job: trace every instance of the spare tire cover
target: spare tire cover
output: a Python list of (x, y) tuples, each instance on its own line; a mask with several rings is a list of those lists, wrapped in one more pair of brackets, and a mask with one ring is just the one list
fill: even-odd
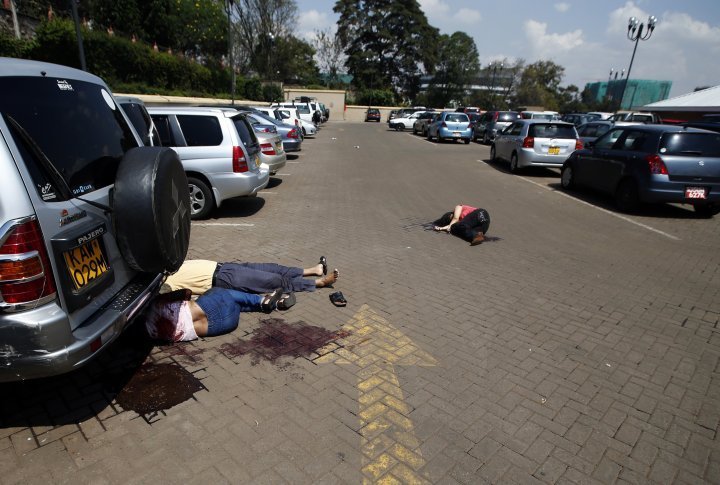
[(177, 271), (185, 259), (189, 247), (190, 227), (190, 204), (187, 178), (176, 152), (166, 147), (138, 147), (128, 151), (118, 167), (113, 199), (113, 213), (116, 238), (120, 251), (130, 267), (138, 271), (156, 273)]

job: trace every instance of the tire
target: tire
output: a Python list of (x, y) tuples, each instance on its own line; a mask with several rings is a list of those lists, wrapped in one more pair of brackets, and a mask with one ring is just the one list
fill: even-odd
[(561, 170), (561, 186), (566, 190), (571, 190), (575, 188), (574, 173), (573, 168), (571, 164), (565, 164)]
[(191, 219), (196, 220), (204, 219), (208, 218), (215, 205), (212, 191), (211, 190), (204, 181), (193, 177), (188, 177), (188, 183), (190, 203), (190, 213)]
[(518, 157), (516, 152), (512, 152), (514, 153), (511, 155), (510, 164), (510, 172), (514, 174), (516, 174), (520, 172), (519, 162)]
[(615, 193), (615, 201), (617, 208), (623, 212), (633, 212), (639, 207), (639, 196), (636, 183), (631, 179), (624, 179), (619, 184)]
[(492, 144), (490, 150), (490, 160), (494, 162), (495, 161), (497, 161), (496, 148), (494, 144)]
[(487, 136), (487, 132), (485, 131), (483, 135), (483, 139), (482, 143), (486, 145), (490, 144), (490, 141)]
[(432, 141), (433, 139), (429, 130), (427, 130), (426, 133), (426, 137), (428, 141)]
[(115, 228), (117, 244), (128, 265), (136, 271), (151, 273), (176, 272), (184, 261), (189, 247), (190, 225), (190, 200), (186, 189), (188, 182), (185, 172), (176, 152), (166, 147), (138, 147), (128, 151), (121, 162), (117, 172), (113, 198), (113, 224)]
[(306, 130), (303, 126), (302, 129), (303, 138), (304, 137), (308, 136), (307, 135)]
[(716, 215), (720, 213), (720, 204), (715, 204), (709, 203), (711, 204), (697, 204), (693, 206), (695, 213), (699, 216), (705, 218), (711, 218)]
[(417, 131), (414, 125), (413, 126), (413, 135), (417, 135)]
[(396, 125), (396, 130), (399, 131), (404, 131), (405, 129), (405, 125), (403, 123), (399, 123), (401, 124)]
[(471, 140), (468, 138), (463, 140), (466, 145), (470, 143)]

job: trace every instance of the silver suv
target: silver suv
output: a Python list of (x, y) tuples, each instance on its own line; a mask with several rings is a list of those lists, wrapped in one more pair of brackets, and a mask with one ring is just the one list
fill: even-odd
[(207, 219), (214, 208), (219, 207), (224, 200), (241, 196), (253, 196), (267, 186), (270, 174), (268, 168), (261, 168), (260, 145), (252, 127), (243, 114), (234, 109), (198, 107), (147, 107), (158, 131), (163, 146), (171, 147), (178, 153), (188, 178), (191, 204), (191, 219)]
[(0, 253), (0, 382), (50, 376), (73, 370), (92, 359), (127, 327), (133, 317), (140, 312), (159, 286), (164, 273), (178, 270), (188, 250), (190, 225), (187, 180), (177, 155), (169, 148), (145, 147), (101, 78), (68, 67), (18, 59), (0, 58)]

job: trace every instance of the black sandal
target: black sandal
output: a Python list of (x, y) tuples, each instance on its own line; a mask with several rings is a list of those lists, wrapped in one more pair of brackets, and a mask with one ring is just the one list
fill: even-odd
[(277, 303), (277, 308), (280, 310), (286, 310), (293, 306), (296, 302), (296, 298), (293, 292), (292, 292), (279, 299)]
[(323, 275), (327, 275), (327, 261), (325, 256), (321, 256), (319, 262), (322, 266), (322, 269)]
[(340, 307), (344, 307), (348, 304), (342, 292), (340, 290), (329, 295), (330, 300), (335, 306)]
[(278, 302), (283, 294), (283, 288), (278, 288), (270, 294), (266, 295), (263, 299), (261, 303), (261, 307), (262, 311), (269, 314), (270, 313), (277, 308)]

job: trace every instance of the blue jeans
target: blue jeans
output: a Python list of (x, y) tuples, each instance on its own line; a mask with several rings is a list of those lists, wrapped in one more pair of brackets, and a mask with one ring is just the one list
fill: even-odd
[(264, 295), (251, 294), (231, 289), (217, 288), (212, 288), (196, 299), (196, 302), (206, 314), (208, 322), (208, 336), (215, 336), (230, 332), (236, 329), (239, 323), (240, 316), (240, 312), (260, 311)]
[(214, 275), (213, 286), (254, 293), (264, 293), (271, 292), (277, 288), (282, 288), (286, 292), (315, 291), (316, 285), (313, 279), (303, 278), (303, 272), (301, 268), (283, 266), (273, 263), (240, 263), (226, 262), (219, 265)]

